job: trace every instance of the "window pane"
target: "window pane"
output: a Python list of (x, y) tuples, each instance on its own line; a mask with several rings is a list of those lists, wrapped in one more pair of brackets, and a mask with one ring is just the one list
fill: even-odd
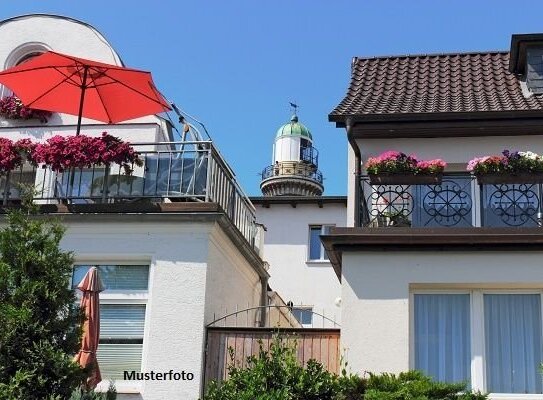
[(97, 354), (98, 360), (103, 377), (110, 379), (123, 379), (123, 371), (133, 371), (139, 372), (141, 368), (143, 341), (145, 314), (145, 305), (135, 304), (101, 304), (100, 309), (100, 341)]
[[(149, 270), (149, 265), (97, 265), (101, 279), (107, 291), (108, 290), (148, 290)], [(83, 278), (86, 273), (91, 266), (89, 265), (75, 265), (72, 281), (72, 287), (75, 288)]]
[(313, 313), (311, 308), (292, 308), (292, 313), (299, 323), (303, 325), (311, 325), (312, 321)]
[(122, 338), (126, 339), (139, 338), (143, 338), (145, 317), (145, 305), (141, 304), (101, 304), (100, 309), (100, 339), (109, 339)]
[(321, 258), (321, 240), (320, 242), (321, 226), (315, 226), (310, 228), (310, 235), (309, 256), (310, 260), (317, 260)]
[(470, 337), (470, 297), (466, 294), (416, 294), (414, 298), (415, 316), (415, 368), (424, 372), (439, 381), (450, 382), (470, 381), (470, 360), (471, 356)]
[(141, 370), (142, 352), (143, 344), (112, 344), (100, 343), (97, 352), (97, 357), (103, 379), (120, 380), (124, 379), (124, 371), (133, 371), (140, 372)]
[(542, 379), (539, 369), (542, 359), (541, 299), (539, 294), (489, 294), (484, 296), (485, 339), (487, 388), (488, 392), (501, 393), (542, 393)]

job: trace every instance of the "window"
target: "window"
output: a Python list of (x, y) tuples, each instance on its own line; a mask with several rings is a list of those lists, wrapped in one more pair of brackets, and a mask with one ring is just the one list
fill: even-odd
[(415, 298), (415, 368), (422, 371), (440, 381), (453, 382), (470, 381), (470, 329), (469, 294), (417, 294)]
[(329, 259), (320, 240), (320, 235), (329, 234), (330, 230), (334, 225), (313, 225), (309, 227), (309, 252), (308, 257), (309, 261), (323, 261)]
[(44, 51), (34, 51), (36, 52), (31, 52), (26, 54), (19, 59), (16, 63), (15, 65), (20, 65), (31, 60), (32, 59), (44, 53), (42, 52)]
[[(103, 378), (113, 380), (123, 380), (123, 371), (141, 371), (144, 329), (149, 276), (149, 265), (96, 265), (105, 288), (101, 295), (100, 306), (100, 338), (97, 356)], [(72, 280), (72, 287), (75, 288), (92, 265), (75, 265)]]
[(310, 326), (312, 325), (313, 315), (313, 309), (309, 307), (294, 307), (291, 312), (301, 325), (306, 326)]
[(542, 393), (542, 379), (538, 369), (542, 362), (541, 319), (541, 300), (540, 295), (532, 294), (484, 294), (484, 303), (485, 346), (487, 387), (489, 392), (506, 393)]
[(542, 319), (542, 292), (500, 291), (473, 290), (462, 293), (414, 293), (413, 298), (413, 352), (414, 368), (419, 369), (442, 381), (469, 381), (473, 389), (491, 393), (530, 394), (543, 393), (542, 380), (539, 368), (543, 360)]

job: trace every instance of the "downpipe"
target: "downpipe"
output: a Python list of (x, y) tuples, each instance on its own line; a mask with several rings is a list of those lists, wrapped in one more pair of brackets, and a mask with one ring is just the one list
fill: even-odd
[(352, 119), (348, 118), (346, 122), (347, 139), (351, 147), (354, 152), (355, 158), (355, 168), (354, 177), (355, 181), (354, 192), (354, 227), (360, 226), (360, 181), (362, 172), (361, 161), (361, 153), (357, 143), (353, 136), (353, 124)]

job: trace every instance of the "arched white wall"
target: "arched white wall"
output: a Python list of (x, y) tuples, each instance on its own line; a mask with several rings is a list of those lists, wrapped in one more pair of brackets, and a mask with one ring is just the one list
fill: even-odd
[[(35, 14), (11, 18), (0, 22), (0, 69), (5, 69), (11, 67), (26, 54), (38, 50), (50, 50), (75, 56), (115, 65), (122, 65), (121, 58), (101, 33), (91, 26), (80, 21), (65, 17), (41, 14)], [(76, 125), (77, 117), (65, 114), (55, 114), (48, 124), (57, 125)], [(159, 123), (160, 119), (154, 116), (149, 116), (132, 120), (131, 122)], [(0, 84), (0, 97), (10, 93)], [(84, 118), (83, 123), (95, 123), (96, 121)]]

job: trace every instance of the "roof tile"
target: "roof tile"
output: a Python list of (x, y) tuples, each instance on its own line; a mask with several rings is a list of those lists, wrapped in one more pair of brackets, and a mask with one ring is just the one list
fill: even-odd
[(523, 93), (518, 78), (508, 70), (509, 52), (489, 52), (477, 53), (361, 58), (355, 59), (352, 71), (351, 82), (345, 97), (337, 107), (331, 112), (330, 117), (431, 113), (501, 112), (506, 111), (543, 111), (543, 96), (532, 95), (527, 97)]

